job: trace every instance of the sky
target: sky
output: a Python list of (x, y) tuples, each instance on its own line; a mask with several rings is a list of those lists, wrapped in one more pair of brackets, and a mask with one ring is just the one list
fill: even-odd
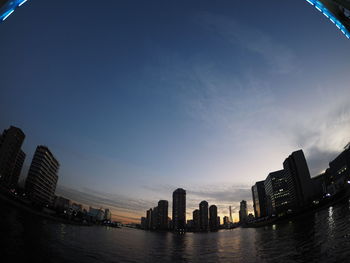
[(0, 72), (0, 130), (7, 129), (11, 125), (19, 127), (27, 134), (22, 148), (27, 155), (21, 178), (25, 179), (36, 145), (47, 145), (60, 163), (59, 178), (56, 193), (88, 205), (112, 209), (114, 220), (134, 223), (161, 199), (169, 200), (169, 216), (171, 216), (172, 192), (179, 187), (187, 190), (187, 218), (192, 219), (192, 212), (203, 199), (217, 205), (220, 217), (228, 215), (228, 206), (232, 206), (237, 221), (240, 200), (245, 199), (252, 212), (251, 187), (256, 181), (264, 180), (270, 172), (284, 168), (281, 163), (294, 151), (303, 148), (312, 177), (319, 174), (350, 140), (350, 41), (328, 20), (304, 0), (245, 1), (241, 0), (199, 1), (194, 0), (160, 1), (106, 0), (102, 1), (30, 0), (12, 14), (0, 27), (1, 44), (0, 53), (2, 64)]

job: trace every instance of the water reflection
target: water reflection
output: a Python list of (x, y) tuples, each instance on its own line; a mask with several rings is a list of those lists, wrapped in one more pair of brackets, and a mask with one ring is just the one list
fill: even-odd
[(62, 242), (64, 240), (66, 232), (65, 231), (66, 225), (65, 224), (61, 224), (60, 231), (60, 235)]
[(349, 224), (350, 216), (349, 199), (342, 204), (295, 219), (263, 228), (239, 228), (232, 230), (225, 230), (214, 233), (188, 233), (181, 235), (166, 232), (160, 233), (123, 228), (119, 229), (112, 229), (98, 226), (90, 227), (82, 227), (60, 224), (49, 221), (45, 224), (37, 218), (4, 209), (3, 215), (0, 220), (2, 259), (7, 256), (14, 261), (26, 262), (30, 259), (34, 262), (86, 262), (90, 263), (105, 262), (347, 262), (350, 255), (350, 228)]
[(334, 231), (335, 224), (333, 214), (333, 208), (332, 206), (328, 208), (328, 216), (327, 220), (328, 224), (328, 233), (330, 237), (333, 237), (334, 236), (333, 229)]
[(188, 239), (189, 235), (181, 234), (171, 234), (172, 236), (172, 242), (171, 257), (171, 261), (179, 261), (186, 262), (186, 252), (185, 254), (186, 249), (184, 248), (189, 247), (188, 243)]

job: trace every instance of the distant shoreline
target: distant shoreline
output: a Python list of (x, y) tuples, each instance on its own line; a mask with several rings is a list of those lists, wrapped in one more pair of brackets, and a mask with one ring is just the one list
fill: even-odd
[[(337, 204), (350, 197), (350, 189), (346, 189), (341, 193), (329, 200), (323, 202), (322, 204), (300, 212), (296, 214), (279, 218), (274, 218), (264, 221), (253, 223), (251, 223), (230, 229), (223, 228), (218, 230), (231, 230), (239, 227), (246, 228), (258, 228), (272, 225), (285, 222), (289, 220), (298, 220), (304, 216), (313, 213), (323, 210)], [(50, 220), (65, 224), (75, 225), (80, 226), (90, 226), (93, 224), (86, 224), (69, 220), (63, 218), (48, 214), (44, 212), (38, 211), (28, 205), (21, 202), (21, 200), (16, 200), (13, 196), (9, 196), (10, 193), (4, 189), (5, 188), (0, 187), (0, 201), (12, 206), (18, 209), (39, 217)], [(185, 231), (191, 233), (198, 233), (195, 231)], [(166, 232), (174, 232), (170, 230), (165, 231)], [(153, 232), (159, 232), (158, 230)]]
[(76, 225), (85, 226), (91, 226), (91, 224), (85, 224), (69, 220), (55, 216), (47, 214), (48, 213), (38, 211), (28, 205), (25, 204), (8, 196), (7, 195), (4, 191), (4, 189), (0, 189), (0, 198), (1, 202), (4, 202), (18, 209), (29, 213), (40, 217), (58, 222), (66, 224)]

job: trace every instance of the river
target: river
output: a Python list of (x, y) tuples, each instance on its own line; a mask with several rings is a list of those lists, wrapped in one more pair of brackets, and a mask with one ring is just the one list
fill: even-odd
[(336, 205), (317, 212), (308, 214), (300, 218), (266, 227), (258, 228), (238, 228), (231, 230), (224, 230), (214, 233), (187, 233), (183, 235), (178, 235), (171, 233), (159, 233), (127, 228), (118, 229), (99, 226), (88, 227), (63, 224), (39, 218), (1, 203), (0, 226), (0, 262), (106, 262), (350, 262), (350, 202), (347, 200)]

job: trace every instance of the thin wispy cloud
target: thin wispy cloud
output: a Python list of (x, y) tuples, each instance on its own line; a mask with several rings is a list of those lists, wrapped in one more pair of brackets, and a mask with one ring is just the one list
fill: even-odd
[[(139, 222), (141, 216), (145, 216), (147, 210), (156, 206), (160, 199), (164, 199), (169, 201), (169, 215), (171, 218), (172, 197), (172, 193), (176, 188), (176, 186), (172, 186), (164, 187), (163, 185), (145, 186), (144, 189), (153, 193), (156, 192), (160, 195), (158, 199), (134, 199), (128, 196), (111, 193), (102, 192), (91, 189), (76, 189), (60, 185), (57, 187), (57, 194), (63, 196), (86, 206), (86, 207), (91, 206), (97, 208), (108, 208), (112, 211), (114, 220)], [(223, 187), (221, 184), (214, 186), (197, 186), (193, 188), (186, 188), (187, 196), (187, 215), (189, 219), (192, 218), (192, 212), (194, 209), (198, 209), (199, 203), (204, 200), (208, 201), (210, 205), (217, 205), (219, 214), (223, 215), (228, 215), (228, 207), (233, 206), (233, 213), (238, 213), (239, 207), (239, 202), (242, 200), (248, 200), (248, 209), (252, 212), (252, 206), (250, 201), (251, 195), (251, 191), (249, 186), (235, 185), (228, 185)]]
[(91, 206), (97, 208), (107, 208), (111, 209), (114, 218), (118, 220), (128, 219), (132, 219), (132, 221), (137, 222), (139, 221), (141, 215), (143, 215), (145, 211), (145, 208), (154, 206), (152, 201), (150, 201), (143, 199), (135, 199), (129, 196), (119, 195), (120, 194), (102, 192), (91, 189), (83, 188), (85, 189), (77, 189), (60, 185), (57, 188), (57, 194), (65, 197), (87, 206)]
[[(237, 214), (240, 200), (246, 199), (251, 206), (251, 186), (257, 181), (265, 179), (269, 172), (282, 168), (283, 161), (292, 151), (303, 148), (313, 176), (327, 167), (329, 161), (336, 156), (350, 139), (349, 76), (349, 50), (346, 43), (341, 42), (325, 31), (327, 41), (318, 41), (316, 46), (305, 42), (303, 35), (310, 30), (319, 37), (323, 33), (323, 28), (307, 28), (307, 17), (295, 20), (284, 20), (282, 24), (266, 18), (266, 13), (276, 8), (276, 4), (258, 4), (259, 12), (248, 17), (243, 10), (250, 10), (249, 1), (241, 1), (240, 6), (232, 0), (218, 5), (210, 2), (200, 5), (183, 1), (175, 4), (182, 8), (154, 9), (154, 5), (145, 4), (142, 11), (126, 17), (123, 8), (115, 8), (112, 17), (121, 26), (115, 27), (115, 23), (102, 24), (92, 29), (85, 26), (88, 16), (82, 20), (74, 20), (71, 28), (78, 29), (81, 34), (71, 34), (71, 44), (55, 49), (59, 59), (48, 68), (58, 32), (65, 38), (66, 33), (49, 23), (42, 27), (32, 26), (31, 34), (13, 34), (13, 30), (4, 28), (5, 46), (0, 53), (11, 65), (2, 71), (6, 96), (1, 99), (0, 108), (9, 116), (1, 116), (0, 122), (4, 128), (14, 123), (24, 129), (27, 136), (24, 148), (27, 158), (23, 172), (25, 176), (36, 144), (47, 144), (61, 163), (57, 193), (87, 205), (110, 208), (122, 220), (139, 220), (146, 210), (157, 205), (158, 200), (167, 199), (171, 208), (172, 192), (180, 186), (187, 190), (188, 217), (203, 199), (217, 205), (222, 215), (228, 215), (229, 205)], [(279, 18), (295, 13), (298, 7), (290, 0), (284, 14), (274, 14)], [(107, 35), (108, 41), (96, 41), (88, 45), (82, 36), (98, 39)], [(27, 48), (18, 49), (13, 43), (26, 43)], [(41, 46), (40, 52), (28, 53), (28, 47), (36, 49)], [(167, 24), (159, 23), (166, 16)], [(17, 29), (24, 29), (19, 21)], [(79, 4), (73, 4), (72, 8), (79, 8)], [(75, 60), (66, 54), (74, 54)]]
[[(187, 216), (189, 219), (192, 218), (192, 212), (199, 207), (199, 203), (205, 199), (210, 205), (216, 205), (218, 208), (218, 213), (223, 216), (228, 216), (229, 212), (229, 206), (233, 207), (233, 213), (237, 215), (239, 208), (239, 203), (243, 200), (248, 200), (248, 207), (249, 211), (253, 211), (251, 200), (251, 189), (249, 185), (233, 184), (223, 182), (215, 184), (207, 185), (202, 184), (185, 187), (186, 193), (186, 198)], [(169, 201), (169, 214), (171, 217), (172, 196), (172, 192), (179, 186), (173, 185), (155, 185), (151, 186), (144, 186), (144, 189), (148, 190), (148, 191), (160, 193), (161, 196)], [(154, 205), (156, 205), (157, 201), (155, 198)]]
[[(289, 87), (289, 95), (282, 95), (284, 86), (274, 80), (284, 76), (286, 83), (295, 79), (308, 77), (307, 73), (298, 68), (296, 58), (292, 49), (265, 33), (254, 28), (241, 24), (231, 18), (205, 13), (193, 17), (196, 24), (231, 45), (233, 52), (239, 48), (248, 55), (255, 55), (259, 64), (259, 75), (247, 65), (242, 67), (229, 52), (227, 57), (232, 57), (232, 65), (223, 65), (218, 61), (209, 59), (205, 54), (198, 52), (189, 57), (184, 57), (172, 50), (160, 49), (158, 53), (158, 65), (145, 67), (145, 72), (154, 78), (155, 83), (164, 87), (162, 91), (168, 94), (175, 94), (183, 111), (191, 118), (201, 124), (201, 128), (210, 133), (205, 142), (207, 150), (215, 152), (219, 157), (211, 156), (221, 162), (218, 151), (225, 152), (225, 161), (235, 163), (224, 170), (217, 166), (212, 169), (213, 173), (201, 173), (203, 177), (212, 177), (229, 180), (228, 187), (201, 184), (195, 187), (189, 183), (186, 183), (188, 216), (191, 217), (192, 210), (197, 208), (200, 201), (205, 200), (218, 206), (221, 214), (228, 215), (228, 206), (233, 206), (234, 212), (238, 212), (240, 200), (248, 200), (248, 208), (252, 211), (250, 186), (257, 181), (265, 179), (269, 172), (283, 168), (282, 162), (293, 151), (302, 148), (306, 155), (312, 177), (325, 169), (329, 161), (337, 155), (349, 139), (350, 121), (349, 116), (350, 110), (344, 99), (344, 94), (350, 94), (343, 84), (332, 89), (324, 84), (304, 86), (305, 90), (300, 87)], [(161, 193), (171, 198), (171, 192), (179, 186), (154, 186), (146, 186), (150, 191)], [(237, 186), (240, 181), (251, 185)], [(224, 171), (226, 175), (221, 174), (217, 171)], [(227, 157), (233, 155), (231, 160)]]
[[(337, 105), (323, 113), (321, 110), (319, 115), (316, 114), (311, 117), (299, 119), (298, 125), (294, 125), (292, 135), (297, 145), (300, 145), (304, 150), (306, 154), (310, 170), (311, 175), (314, 176), (318, 174), (328, 167), (328, 163), (336, 157), (343, 148), (350, 140), (350, 107), (347, 102), (342, 102), (340, 98), (337, 101)], [(310, 121), (312, 124), (310, 127)]]
[(244, 200), (248, 201), (248, 211), (252, 212), (253, 210), (251, 201), (252, 195), (251, 191), (250, 186), (236, 185), (222, 184), (224, 185), (207, 186), (203, 186), (193, 189), (188, 189), (187, 194), (189, 197), (188, 204), (188, 208), (192, 211), (199, 208), (199, 202), (205, 200), (211, 205), (216, 205), (218, 208), (218, 213), (223, 216), (229, 216), (229, 206), (231, 206), (233, 215), (237, 217), (237, 213), (239, 212), (239, 206), (241, 201)]
[(256, 27), (251, 27), (241, 22), (240, 23), (231, 18), (225, 16), (208, 13), (202, 13), (195, 16), (194, 20), (198, 23), (212, 32), (220, 35), (224, 39), (234, 45), (251, 52), (258, 56), (262, 57), (268, 65), (271, 72), (284, 74), (289, 73), (295, 69), (295, 57), (291, 49), (281, 43), (276, 39), (274, 39), (266, 33), (257, 29)]

